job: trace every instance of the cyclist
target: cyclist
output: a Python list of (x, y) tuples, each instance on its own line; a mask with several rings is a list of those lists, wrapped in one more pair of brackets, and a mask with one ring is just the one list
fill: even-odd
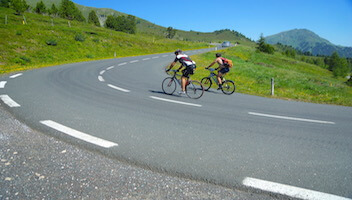
[(215, 54), (216, 58), (208, 67), (205, 68), (208, 69), (216, 63), (218, 63), (219, 67), (215, 69), (218, 70), (217, 78), (219, 85), (218, 91), (219, 90), (222, 88), (222, 76), (223, 76), (230, 71), (230, 70), (229, 66), (225, 65), (224, 62), (225, 58), (221, 57), (221, 54), (219, 53), (217, 53)]
[(173, 53), (175, 53), (176, 57), (167, 70), (168, 71), (172, 69), (177, 62), (180, 62), (181, 64), (181, 65), (177, 71), (178, 71), (183, 67), (185, 67), (186, 68), (182, 70), (182, 74), (181, 81), (182, 91), (179, 92), (180, 95), (185, 94), (187, 80), (189, 79), (189, 76), (194, 74), (194, 70), (196, 67), (195, 62), (193, 61), (185, 54), (180, 50), (177, 50)]

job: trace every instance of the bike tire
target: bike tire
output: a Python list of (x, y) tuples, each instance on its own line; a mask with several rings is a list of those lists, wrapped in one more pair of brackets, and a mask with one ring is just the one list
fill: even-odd
[(191, 80), (186, 86), (186, 93), (188, 97), (194, 99), (198, 99), (202, 96), (204, 92), (204, 88), (202, 84), (200, 83), (202, 82)]
[(175, 92), (176, 88), (177, 84), (176, 86), (176, 82), (172, 77), (168, 77), (164, 79), (162, 83), (162, 89), (165, 94), (171, 95)]
[(236, 88), (236, 87), (233, 81), (229, 80), (227, 80), (223, 82), (222, 87), (222, 92), (225, 94), (230, 95), (234, 93)]
[(212, 84), (212, 80), (208, 77), (206, 77), (202, 79), (201, 82), (203, 86), (205, 91), (207, 91), (211, 88)]

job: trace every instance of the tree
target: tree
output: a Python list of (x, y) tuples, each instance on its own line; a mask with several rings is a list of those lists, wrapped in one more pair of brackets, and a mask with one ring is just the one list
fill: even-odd
[(10, 0), (0, 0), (0, 7), (10, 8)]
[(132, 34), (136, 33), (136, 21), (134, 16), (130, 15), (126, 17), (124, 16), (116, 16), (118, 17), (112, 16), (108, 16), (108, 17), (105, 24), (106, 27), (112, 29), (116, 31), (119, 31), (127, 33)]
[(258, 44), (257, 50), (258, 49), (260, 51), (265, 53), (274, 54), (275, 49), (274, 48), (272, 45), (268, 44), (265, 43), (265, 39), (262, 33), (260, 37), (260, 38), (257, 44)]
[(85, 19), (82, 14), (75, 5), (72, 1), (68, 0), (62, 0), (61, 3), (60, 10), (59, 8), (59, 13), (60, 17), (71, 20), (84, 21), (85, 21)]
[(126, 19), (126, 22), (127, 26), (125, 32), (129, 33), (130, 34), (135, 34), (136, 32), (136, 20), (135, 16), (129, 15), (128, 15)]
[(52, 4), (51, 9), (48, 10), (49, 14), (55, 16), (57, 16), (59, 14), (59, 10), (56, 8), (55, 4)]
[(340, 58), (337, 52), (334, 52), (330, 57), (327, 62), (327, 63), (329, 67), (328, 69), (333, 72), (334, 76), (339, 77), (337, 76), (345, 77), (347, 76), (351, 69), (349, 67), (348, 61), (344, 58)]
[(171, 27), (168, 27), (167, 29), (167, 33), (166, 38), (172, 39), (175, 35), (176, 34), (176, 30)]
[(100, 23), (95, 11), (93, 9), (89, 14), (88, 19), (88, 23), (91, 23), (97, 25), (95, 26), (100, 26)]
[(24, 14), (22, 13), (30, 8), (29, 7), (26, 2), (25, 0), (11, 0), (11, 8), (13, 8), (16, 12), (16, 14), (20, 15)]
[(35, 12), (39, 14), (43, 14), (47, 12), (46, 9), (46, 7), (44, 3), (42, 2), (44, 1), (41, 1), (37, 3), (35, 8)]

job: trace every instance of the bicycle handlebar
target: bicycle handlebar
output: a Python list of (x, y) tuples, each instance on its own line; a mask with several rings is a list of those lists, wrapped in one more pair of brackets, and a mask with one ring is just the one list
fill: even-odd
[(208, 68), (206, 69), (212, 72), (216, 70), (213, 68)]

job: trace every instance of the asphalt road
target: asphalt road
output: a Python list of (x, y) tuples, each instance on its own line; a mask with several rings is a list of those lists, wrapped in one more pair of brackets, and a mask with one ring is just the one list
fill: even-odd
[[(0, 79), (0, 97), (15, 117), (35, 129), (54, 137), (100, 152), (105, 155), (150, 169), (197, 180), (202, 180), (228, 187), (241, 189), (256, 188), (264, 191), (278, 193), (294, 197), (312, 199), (317, 195), (327, 199), (352, 198), (352, 119), (350, 107), (323, 105), (263, 98), (235, 93), (229, 97), (215, 90), (205, 93), (203, 97), (195, 101), (184, 96), (162, 94), (161, 83), (166, 76), (162, 69), (175, 58), (171, 53), (163, 54), (124, 58), (71, 64), (29, 71)], [(186, 52), (191, 55), (201, 52)], [(289, 194), (293, 189), (295, 194)]]

